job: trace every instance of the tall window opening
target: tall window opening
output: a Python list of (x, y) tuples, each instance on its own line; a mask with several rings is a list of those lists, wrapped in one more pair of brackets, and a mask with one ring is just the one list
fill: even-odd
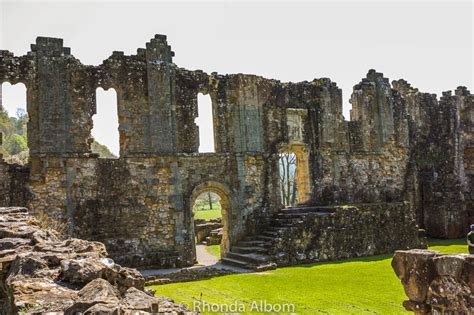
[(206, 152), (215, 152), (214, 135), (214, 129), (213, 114), (212, 103), (210, 95), (205, 95), (199, 92), (198, 97), (198, 117), (196, 118), (196, 122), (199, 128), (199, 141), (200, 145), (199, 148), (199, 152), (205, 153)]
[(27, 104), (26, 86), (22, 83), (14, 84), (4, 83), (0, 85), (0, 131), (3, 137), (3, 143), (0, 147), (0, 152), (4, 157), (7, 162), (11, 163), (26, 164), (28, 161), (29, 152), (27, 142), (27, 127), (28, 119), (26, 103)]
[(96, 113), (93, 117), (93, 128), (91, 132), (94, 141), (92, 145), (92, 151), (98, 154), (102, 158), (118, 158), (120, 149), (118, 113), (117, 94), (113, 88), (106, 90), (99, 88), (96, 91)]
[(280, 190), (281, 200), (283, 204), (288, 207), (293, 206), (299, 202), (298, 194), (297, 163), (297, 158), (295, 153), (291, 152), (283, 152), (279, 154), (279, 164), (280, 186)]

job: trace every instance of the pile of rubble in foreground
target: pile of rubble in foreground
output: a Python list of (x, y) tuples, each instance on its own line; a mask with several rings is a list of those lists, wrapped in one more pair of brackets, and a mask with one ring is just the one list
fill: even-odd
[(2, 314), (32, 313), (36, 314), (50, 312), (69, 314), (133, 314), (162, 313), (185, 314), (191, 313), (184, 307), (174, 303), (169, 299), (156, 297), (144, 292), (145, 280), (137, 270), (119, 266), (107, 257), (105, 246), (101, 243), (75, 239), (60, 240), (53, 232), (42, 229), (38, 221), (28, 214), (28, 209), (16, 207), (0, 208), (0, 309)]
[(413, 312), (418, 315), (427, 314), (474, 314), (474, 255), (461, 254), (451, 255), (442, 254), (436, 251), (428, 250), (415, 250), (403, 250), (395, 252), (392, 262), (392, 266), (398, 278), (401, 280), (406, 294), (409, 299), (403, 302), (403, 306), (408, 310)]

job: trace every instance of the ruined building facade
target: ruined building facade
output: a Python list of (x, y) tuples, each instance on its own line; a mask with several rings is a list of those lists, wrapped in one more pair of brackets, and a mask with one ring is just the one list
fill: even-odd
[[(372, 224), (374, 234), (379, 227), (403, 223), (400, 229), (389, 232), (404, 234), (404, 228), (417, 229), (417, 225), (436, 237), (460, 237), (474, 218), (473, 210), (474, 152), (474, 96), (461, 86), (453, 94), (446, 92), (439, 100), (435, 95), (420, 92), (402, 80), (391, 82), (372, 69), (353, 90), (351, 120), (345, 122), (342, 112), (342, 92), (331, 79), (323, 78), (309, 82), (287, 83), (245, 74), (224, 75), (183, 69), (172, 63), (173, 53), (164, 35), (157, 35), (130, 57), (116, 51), (99, 66), (85, 66), (72, 55), (61, 39), (39, 37), (26, 56), (15, 56), (7, 51), (0, 51), (0, 82), (23, 83), (27, 86), (28, 136), (30, 162), (27, 169), (0, 162), (0, 206), (26, 205), (35, 213), (43, 212), (56, 219), (65, 222), (71, 235), (104, 242), (110, 254), (121, 264), (163, 266), (192, 264), (195, 260), (192, 206), (195, 198), (202, 192), (210, 190), (222, 197), (224, 233), (222, 248), (224, 255), (240, 240), (257, 232), (280, 209), (278, 153), (289, 151), (296, 153), (299, 201), (307, 205), (332, 205), (365, 204), (366, 211), (353, 215), (359, 219), (351, 221), (350, 211), (341, 217), (344, 222)], [(91, 152), (92, 117), (96, 111), (96, 91), (98, 87), (117, 91), (120, 150), (120, 159), (101, 159)], [(215, 153), (198, 153), (199, 131), (196, 122), (198, 93), (209, 94), (212, 100), (214, 123)], [(412, 233), (405, 245), (414, 244), (417, 236)], [(381, 244), (375, 253), (390, 249)], [(391, 234), (390, 239), (403, 237)]]

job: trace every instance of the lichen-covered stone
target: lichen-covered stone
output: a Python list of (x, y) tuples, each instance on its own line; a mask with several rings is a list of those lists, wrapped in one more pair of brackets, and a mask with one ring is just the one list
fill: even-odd
[(436, 251), (420, 250), (410, 250), (406, 251), (396, 251), (392, 261), (392, 266), (397, 276), (401, 281), (406, 294), (409, 300), (403, 302), (404, 308), (417, 314), (470, 314), (474, 313), (474, 300), (473, 281), (472, 283), (474, 269), (471, 268), (474, 255), (461, 254), (455, 255), (444, 255)]
[[(147, 295), (144, 291), (144, 279), (137, 270), (123, 267), (106, 258), (107, 253), (103, 244), (76, 239), (58, 240), (53, 231), (45, 231), (37, 226), (37, 221), (29, 215), (25, 208), (0, 208), (0, 240), (9, 245), (0, 249), (0, 305), (5, 314), (61, 312), (65, 314), (74, 314), (78, 312), (89, 314), (102, 310), (121, 312), (145, 311), (152, 312), (170, 312), (185, 313), (186, 309), (169, 301), (162, 303), (163, 299)], [(8, 234), (8, 238), (1, 237)], [(43, 235), (42, 239), (36, 236)]]

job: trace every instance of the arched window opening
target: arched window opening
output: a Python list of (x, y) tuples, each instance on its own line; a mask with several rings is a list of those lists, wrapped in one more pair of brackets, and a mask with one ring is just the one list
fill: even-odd
[(280, 193), (282, 202), (286, 207), (293, 206), (299, 202), (298, 193), (297, 163), (297, 157), (295, 153), (291, 152), (283, 152), (279, 154), (279, 165)]
[(94, 141), (91, 148), (93, 152), (98, 154), (102, 158), (118, 158), (120, 149), (119, 134), (119, 130), (117, 98), (117, 93), (113, 88), (106, 90), (99, 88), (96, 91), (96, 113), (93, 117), (93, 128), (91, 132)]
[(205, 95), (199, 92), (198, 97), (198, 116), (196, 119), (196, 123), (199, 128), (199, 141), (200, 145), (199, 148), (199, 152), (203, 153), (208, 152), (215, 152), (214, 135), (214, 129), (213, 114), (212, 103), (210, 95)]
[(18, 83), (13, 85), (7, 82), (0, 85), (0, 108), (7, 112), (10, 117), (17, 117), (22, 115), (26, 115), (27, 110), (26, 105), (27, 100), (26, 91), (26, 86), (22, 83)]
[(205, 256), (209, 257), (208, 253), (212, 255), (216, 262), (221, 259), (221, 244), (223, 243), (224, 231), (222, 217), (223, 206), (221, 203), (221, 197), (213, 191), (205, 191), (196, 197), (192, 208), (194, 216), (195, 233), (196, 241), (196, 253), (198, 263), (202, 263), (206, 258)]
[(22, 83), (15, 84), (13, 85), (7, 82), (0, 85), (0, 130), (3, 142), (1, 148), (0, 154), (3, 154), (4, 159), (9, 163), (15, 163), (24, 165), (28, 163), (29, 152), (27, 142), (27, 122), (28, 124), (26, 86)]

